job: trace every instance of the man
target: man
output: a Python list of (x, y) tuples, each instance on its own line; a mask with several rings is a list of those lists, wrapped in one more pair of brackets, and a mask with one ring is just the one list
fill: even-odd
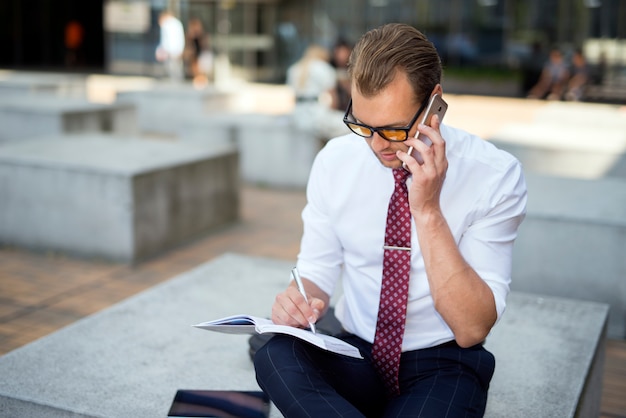
[[(513, 242), (525, 213), (526, 187), (519, 161), (475, 136), (440, 123), (435, 116), (431, 128), (417, 123), (431, 95), (442, 94), (440, 58), (432, 44), (418, 31), (408, 25), (388, 24), (365, 34), (355, 46), (350, 59), (349, 71), (352, 82), (352, 102), (346, 113), (345, 122), (354, 133), (331, 140), (319, 154), (313, 166), (307, 190), (307, 205), (303, 212), (304, 233), (297, 265), (305, 286), (308, 303), (293, 283), (277, 296), (271, 311), (273, 322), (305, 328), (319, 319), (327, 311), (331, 296), (341, 275), (344, 292), (334, 311), (346, 332), (339, 337), (359, 348), (364, 360), (327, 353), (291, 337), (275, 336), (256, 353), (254, 360), (258, 383), (286, 417), (349, 417), (376, 416), (471, 417), (484, 415), (489, 383), (494, 370), (494, 357), (481, 345), (503, 312), (509, 288)], [(381, 354), (388, 299), (389, 270), (398, 277), (403, 275), (402, 262), (387, 263), (389, 255), (406, 254), (410, 264), (408, 294), (402, 304), (401, 326), (394, 326), (384, 332), (402, 329), (400, 365), (392, 354)], [(398, 247), (387, 243), (387, 219), (410, 209), (410, 234), (408, 243)], [(406, 183), (409, 201), (388, 211), (388, 203)], [(422, 165), (406, 152), (411, 145), (422, 154)], [(420, 131), (432, 141), (431, 147), (413, 137)], [(398, 180), (405, 162), (411, 174), (409, 180)]]
[(160, 35), (160, 42), (156, 50), (155, 54), (157, 61), (164, 62), (167, 73), (171, 81), (182, 81), (184, 77), (182, 56), (185, 45), (185, 36), (182, 23), (168, 11), (164, 11), (159, 15)]

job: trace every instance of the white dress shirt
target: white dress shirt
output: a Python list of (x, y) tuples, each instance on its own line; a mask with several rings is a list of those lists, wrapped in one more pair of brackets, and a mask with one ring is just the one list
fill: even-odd
[[(392, 169), (382, 166), (364, 139), (352, 133), (331, 140), (318, 155), (313, 165), (307, 189), (307, 204), (303, 212), (304, 230), (298, 262), (298, 268), (302, 276), (312, 281), (331, 296), (341, 277), (343, 293), (335, 309), (336, 316), (346, 330), (370, 342), (374, 339), (382, 277), (383, 248), (388, 204), (394, 188)], [(479, 138), (461, 130), (442, 125), (441, 132), (446, 142), (446, 150), (449, 166), (440, 199), (442, 210), (463, 257), (492, 290), (499, 319), (504, 310), (510, 283), (513, 243), (526, 211), (526, 187), (521, 165), (514, 157)], [(427, 279), (424, 263), (413, 222), (410, 283), (406, 328), (403, 344), (403, 351), (434, 346), (454, 339), (453, 333), (435, 309)]]
[(161, 25), (160, 30), (160, 47), (168, 53), (169, 57), (174, 59), (182, 56), (185, 45), (185, 35), (182, 23), (176, 18), (172, 16), (168, 16)]

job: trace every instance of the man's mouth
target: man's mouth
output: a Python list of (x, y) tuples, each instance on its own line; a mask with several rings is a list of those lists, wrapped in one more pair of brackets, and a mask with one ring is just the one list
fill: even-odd
[(383, 152), (379, 153), (380, 158), (385, 161), (393, 161), (398, 158), (397, 157), (395, 152)]

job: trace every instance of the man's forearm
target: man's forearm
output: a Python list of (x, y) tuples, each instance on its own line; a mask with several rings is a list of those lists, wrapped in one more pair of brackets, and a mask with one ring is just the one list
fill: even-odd
[(441, 213), (432, 216), (425, 222), (418, 225), (418, 237), (424, 261), (435, 308), (446, 322), (454, 334), (458, 344), (462, 346), (472, 346), (484, 340), (495, 322), (497, 317), (494, 297), (490, 288), (464, 259), (461, 254), (445, 219)]

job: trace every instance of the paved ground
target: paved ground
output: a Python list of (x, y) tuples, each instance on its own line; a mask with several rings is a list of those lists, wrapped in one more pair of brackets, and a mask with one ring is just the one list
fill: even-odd
[(33, 253), (12, 248), (0, 248), (0, 354), (10, 351), (151, 286), (212, 259), (226, 252), (231, 252), (295, 260), (298, 251), (301, 228), (300, 214), (305, 202), (304, 193), (300, 191), (283, 191), (245, 187), (241, 194), (242, 204), (241, 221), (229, 227), (214, 231), (205, 237), (153, 258), (131, 265), (113, 264), (99, 260), (81, 260), (54, 253)]
[[(227, 252), (232, 252), (294, 260), (298, 252), (301, 229), (300, 212), (306, 201), (302, 190), (271, 190), (247, 185), (241, 191), (242, 205), (240, 222), (214, 231), (204, 237), (150, 259), (131, 265), (113, 264), (99, 260), (81, 260), (54, 253), (33, 253), (13, 248), (0, 247), (0, 355), (46, 335), (85, 316), (111, 305), (127, 297)], [(487, 138), (506, 123), (530, 121), (547, 102), (468, 96), (447, 96), (450, 107), (446, 120), (450, 124), (464, 127)], [(603, 405), (603, 417), (626, 417), (626, 399), (622, 396), (626, 391), (626, 341), (610, 341), (607, 352)], [(240, 110), (250, 111), (260, 108), (272, 112), (281, 112), (289, 109), (288, 97), (282, 89), (273, 90), (263, 86), (250, 86), (240, 102)], [(271, 107), (264, 106), (267, 93), (282, 98)]]

